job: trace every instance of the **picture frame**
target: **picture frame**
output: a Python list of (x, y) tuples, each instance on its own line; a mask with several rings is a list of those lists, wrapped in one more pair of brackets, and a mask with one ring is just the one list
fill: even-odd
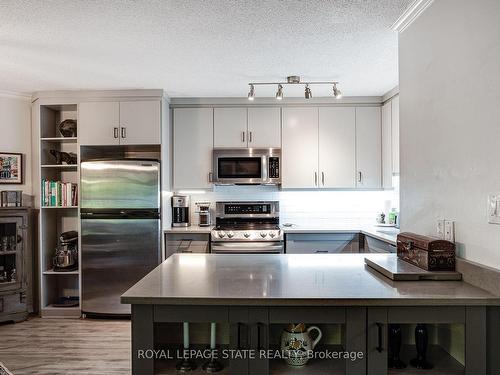
[(20, 153), (0, 152), (0, 184), (23, 184), (23, 155)]

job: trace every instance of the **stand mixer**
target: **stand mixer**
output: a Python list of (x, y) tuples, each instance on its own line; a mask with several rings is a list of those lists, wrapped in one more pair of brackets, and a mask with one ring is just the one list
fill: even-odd
[(78, 231), (68, 231), (62, 233), (59, 238), (59, 246), (55, 250), (55, 255), (53, 259), (53, 266), (55, 271), (67, 271), (65, 272), (73, 271), (78, 269)]

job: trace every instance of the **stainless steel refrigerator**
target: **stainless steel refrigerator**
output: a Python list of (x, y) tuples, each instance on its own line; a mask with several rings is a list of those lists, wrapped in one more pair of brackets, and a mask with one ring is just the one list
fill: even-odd
[(123, 293), (158, 265), (161, 260), (160, 185), (160, 165), (159, 161), (135, 160), (104, 160), (81, 162), (81, 240), (82, 282), (82, 313), (118, 315), (130, 314), (130, 306), (121, 304), (120, 297)]

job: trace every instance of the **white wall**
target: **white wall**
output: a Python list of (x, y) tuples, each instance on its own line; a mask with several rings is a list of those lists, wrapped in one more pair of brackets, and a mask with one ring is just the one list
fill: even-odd
[(500, 193), (500, 21), (500, 0), (435, 0), (431, 6), (411, 25), (401, 34), (399, 38), (401, 175), (401, 229), (435, 236), (436, 218), (448, 218), (456, 221), (456, 239), (459, 245), (459, 254), (467, 259), (500, 269), (500, 225), (487, 224), (486, 206), (488, 193)]
[(32, 195), (31, 162), (31, 103), (29, 97), (7, 93), (0, 92), (0, 152), (14, 152), (23, 154), (24, 174), (24, 185), (0, 184), (0, 190), (23, 190), (24, 194)]

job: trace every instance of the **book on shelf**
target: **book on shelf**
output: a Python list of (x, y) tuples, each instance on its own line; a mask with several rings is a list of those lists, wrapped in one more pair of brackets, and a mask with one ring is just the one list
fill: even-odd
[(77, 184), (69, 182), (65, 182), (42, 179), (41, 186), (41, 202), (42, 206), (47, 207), (72, 207), (78, 205), (78, 191)]

